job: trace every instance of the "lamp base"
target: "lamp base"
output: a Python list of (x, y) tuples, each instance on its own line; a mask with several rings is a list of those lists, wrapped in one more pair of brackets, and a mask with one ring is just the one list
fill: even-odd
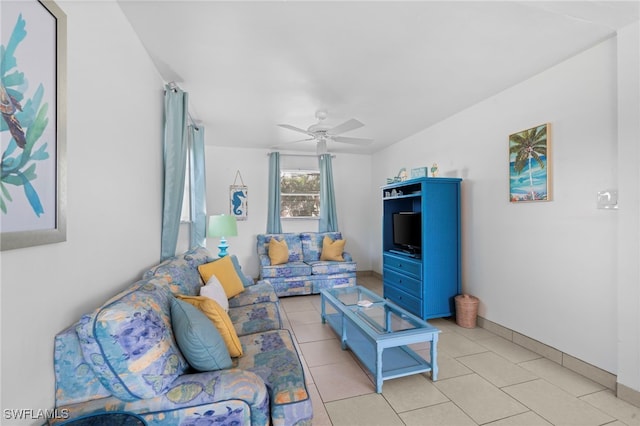
[(219, 258), (221, 258), (227, 256), (228, 254), (227, 250), (229, 246), (228, 245), (226, 239), (223, 237), (222, 237), (218, 246), (219, 250)]

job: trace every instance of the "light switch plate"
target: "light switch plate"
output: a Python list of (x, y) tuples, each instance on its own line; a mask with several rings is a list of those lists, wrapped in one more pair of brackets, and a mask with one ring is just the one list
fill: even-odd
[(613, 189), (606, 189), (608, 190), (598, 191), (597, 196), (597, 209), (618, 209), (618, 195), (617, 190)]

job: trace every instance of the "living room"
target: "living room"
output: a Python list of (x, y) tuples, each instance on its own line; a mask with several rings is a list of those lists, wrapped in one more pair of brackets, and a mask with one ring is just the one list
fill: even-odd
[[(480, 316), (559, 350), (593, 367), (616, 376), (619, 396), (638, 405), (640, 388), (640, 341), (639, 249), (638, 102), (638, 21), (572, 57), (427, 128), (386, 149), (372, 154), (337, 153), (333, 165), (340, 227), (360, 272), (382, 273), (379, 187), (399, 171), (438, 162), (441, 176), (462, 178), (463, 290), (481, 298)], [(162, 200), (162, 109), (164, 80), (116, 2), (71, 2), (59, 2), (68, 18), (67, 113), (67, 238), (65, 242), (2, 252), (1, 322), (2, 408), (52, 408), (54, 392), (52, 361), (54, 335), (139, 277), (142, 271), (159, 262)], [(229, 186), (240, 169), (250, 197), (248, 220), (238, 223), (238, 236), (229, 238), (230, 245), (248, 274), (257, 277), (256, 234), (266, 231), (268, 150), (205, 145), (208, 214), (228, 212)], [(514, 204), (508, 202), (507, 135), (543, 123), (551, 123), (553, 159), (553, 200), (549, 202)], [(621, 207), (616, 211), (596, 209), (596, 192), (611, 188), (619, 190)], [(316, 222), (283, 221), (284, 231), (316, 230)], [(209, 238), (206, 245), (213, 250), (219, 241)]]

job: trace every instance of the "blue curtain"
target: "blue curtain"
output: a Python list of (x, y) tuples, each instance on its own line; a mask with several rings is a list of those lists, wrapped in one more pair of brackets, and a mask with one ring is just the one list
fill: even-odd
[(188, 127), (191, 145), (191, 165), (190, 188), (191, 192), (190, 197), (191, 203), (190, 207), (191, 221), (190, 246), (192, 248), (198, 246), (205, 247), (206, 233), (206, 190), (205, 167), (204, 142), (204, 128), (192, 125)]
[(271, 152), (269, 159), (268, 196), (268, 209), (267, 226), (266, 233), (281, 233), (282, 231), (280, 216), (280, 203), (281, 199), (280, 192), (280, 156), (279, 152)]
[(332, 167), (331, 154), (324, 154), (319, 157), (320, 179), (320, 209), (319, 232), (331, 232), (338, 231), (338, 223), (336, 209), (334, 185)]
[(174, 86), (167, 85), (165, 89), (164, 110), (164, 156), (164, 187), (161, 241), (161, 261), (175, 255), (179, 230), (184, 187), (187, 149), (187, 116), (188, 94)]

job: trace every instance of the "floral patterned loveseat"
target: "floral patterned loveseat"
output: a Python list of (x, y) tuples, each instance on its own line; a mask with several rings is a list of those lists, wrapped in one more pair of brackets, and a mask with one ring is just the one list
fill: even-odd
[(237, 260), (232, 256), (234, 267), (244, 285), (244, 291), (230, 299), (228, 315), (242, 347), (242, 356), (231, 359), (231, 367), (212, 371), (196, 371), (188, 363), (176, 341), (171, 317), (175, 295), (197, 295), (203, 283), (197, 266), (216, 261), (205, 248), (198, 248), (159, 264), (147, 271), (142, 279), (109, 300), (55, 337), (54, 366), (56, 385), (56, 410), (69, 414), (67, 419), (57, 418), (52, 424), (108, 413), (133, 413), (149, 425), (204, 425), (223, 424), (246, 425), (311, 425), (312, 407), (299, 357), (289, 331), (281, 328), (279, 302), (271, 284), (263, 281), (256, 284), (243, 274)]
[[(342, 254), (344, 261), (320, 260), (325, 236), (333, 241), (342, 240), (342, 234), (338, 232), (303, 232), (301, 233), (257, 234), (257, 251), (260, 262), (259, 272), (261, 280), (267, 280), (271, 283), (279, 297), (319, 293), (321, 289), (327, 288), (356, 286), (356, 264), (349, 253), (345, 251)], [(269, 244), (272, 238), (281, 241), (285, 241), (289, 252), (288, 263), (272, 265), (269, 253)]]

